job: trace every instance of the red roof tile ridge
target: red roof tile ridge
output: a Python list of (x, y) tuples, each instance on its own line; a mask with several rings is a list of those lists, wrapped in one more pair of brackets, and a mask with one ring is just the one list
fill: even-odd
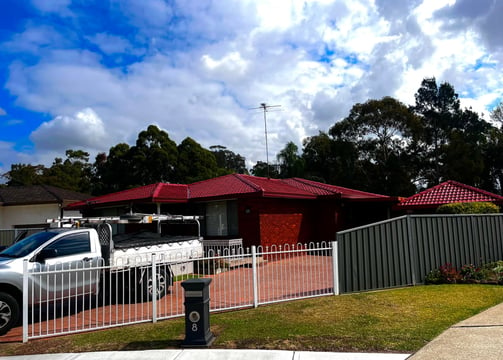
[(287, 180), (289, 180), (297, 182), (306, 185), (318, 188), (322, 190), (329, 191), (336, 194), (341, 195), (341, 193), (330, 188), (330, 185), (316, 182), (317, 181), (311, 181), (306, 179), (295, 177), (291, 178), (282, 180), (288, 184)]
[(152, 199), (153, 199), (157, 198), (159, 194), (163, 187), (164, 187), (165, 183), (159, 182), (154, 184), (154, 189), (152, 193)]
[[(247, 178), (259, 178), (254, 176), (242, 174), (231, 174), (233, 175), (239, 180), (245, 184), (253, 188), (258, 191), (262, 191), (263, 193), (264, 189), (262, 187), (253, 182), (253, 180)], [(269, 178), (262, 178), (260, 179), (268, 180), (272, 180)]]
[(153, 199), (157, 198), (162, 190), (166, 187), (186, 187), (188, 190), (188, 185), (182, 184), (175, 184), (169, 183), (159, 182), (146, 186), (154, 186), (154, 189), (152, 193), (152, 197)]
[(307, 185), (334, 192), (337, 194), (342, 194), (344, 189), (348, 192), (355, 193), (370, 195), (378, 197), (389, 198), (389, 196), (385, 195), (368, 192), (360, 190), (353, 189), (337, 185), (321, 183), (314, 181), (296, 177), (290, 179)]
[(399, 202), (398, 206), (406, 205), (404, 204), (412, 201), (419, 197), (424, 196), (425, 193), (429, 193), (434, 191), (439, 188), (444, 186), (447, 182), (439, 184), (438, 184), (430, 188), (424, 190), (407, 198), (405, 198), (400, 204)]
[(102, 195), (91, 198), (86, 200), (87, 202), (91, 202), (96, 199), (112, 197), (112, 196), (116, 196), (120, 194), (135, 192), (138, 192), (139, 190), (154, 187), (160, 183), (155, 183), (153, 184), (143, 185), (138, 187), (127, 189), (122, 190), (115, 192)]
[(479, 193), (481, 193), (488, 196), (503, 200), (503, 196), (496, 194), (490, 192), (482, 189), (478, 188), (465, 184), (452, 180), (448, 180), (443, 184), (447, 183), (461, 187)]
[[(485, 190), (480, 189), (475, 187), (452, 180), (447, 180), (428, 189), (426, 189), (403, 200), (398, 206), (409, 206), (416, 205), (416, 200), (423, 197), (428, 196), (432, 196), (429, 194), (435, 194), (443, 188), (450, 186), (455, 187), (474, 192), (475, 193), (485, 195), (492, 198), (496, 200), (503, 200), (503, 196), (498, 195)], [(425, 205), (423, 204), (417, 204), (420, 205)]]

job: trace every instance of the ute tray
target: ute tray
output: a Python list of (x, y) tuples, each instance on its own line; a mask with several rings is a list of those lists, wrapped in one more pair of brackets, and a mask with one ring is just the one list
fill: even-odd
[(194, 240), (199, 240), (200, 238), (196, 236), (192, 235), (181, 235), (177, 236), (169, 235), (162, 236), (159, 234), (152, 232), (140, 232), (136, 233), (115, 235), (113, 238), (114, 244), (114, 248), (119, 249), (146, 247), (164, 244), (172, 243), (189, 241)]

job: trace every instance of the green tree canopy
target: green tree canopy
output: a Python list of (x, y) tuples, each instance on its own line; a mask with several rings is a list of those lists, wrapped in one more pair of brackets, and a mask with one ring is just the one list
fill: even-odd
[(132, 168), (134, 179), (137, 185), (145, 185), (160, 182), (174, 182), (176, 179), (176, 173), (178, 157), (178, 152), (176, 143), (170, 139), (168, 133), (160, 129), (154, 125), (149, 125), (147, 129), (140, 132), (136, 141), (136, 145), (130, 149), (133, 168)]
[(178, 159), (177, 176), (178, 182), (187, 184), (212, 178), (218, 176), (219, 170), (214, 154), (210, 151), (204, 148), (198, 143), (191, 138), (187, 136), (178, 147)]
[(304, 174), (304, 163), (302, 158), (298, 153), (298, 147), (292, 142), (288, 142), (284, 148), (277, 154), (277, 159), (279, 163), (280, 178), (302, 177)]
[(279, 173), (276, 166), (269, 164), (269, 166), (266, 162), (260, 161), (258, 161), (253, 167), (251, 170), (252, 175), (261, 177), (278, 178), (279, 178)]
[(357, 172), (357, 153), (355, 144), (350, 140), (333, 139), (326, 133), (320, 131), (318, 135), (306, 138), (303, 142), (303, 152), (302, 156), (304, 163), (304, 173), (306, 178), (316, 181), (347, 186), (359, 186)]
[(94, 194), (99, 195), (124, 190), (132, 187), (138, 184), (133, 171), (135, 167), (133, 163), (131, 148), (127, 143), (120, 143), (109, 148), (109, 152), (108, 156), (103, 153), (97, 155), (94, 165), (94, 179), (95, 189)]
[(91, 180), (92, 170), (91, 165), (89, 162), (89, 153), (82, 150), (70, 150), (65, 151), (66, 159), (56, 158), (55, 159), (51, 167), (44, 170), (42, 177), (42, 183), (70, 190), (87, 193), (91, 193)]
[(214, 155), (217, 163), (218, 167), (225, 170), (224, 174), (225, 173), (231, 173), (246, 174), (247, 172), (245, 161), (244, 157), (229, 150), (225, 146), (219, 145), (210, 146), (210, 149)]
[(421, 153), (423, 161), (423, 167), (422, 175), (426, 182), (430, 185), (438, 184), (441, 180), (441, 175), (440, 171), (442, 164), (441, 146), (447, 144), (451, 130), (457, 128), (460, 109), (460, 103), (458, 97), (452, 85), (446, 82), (438, 86), (435, 78), (424, 78), (415, 96), (415, 105), (411, 108), (421, 119), (423, 131), (421, 145)]
[(412, 180), (416, 174), (412, 173), (415, 168), (411, 163), (408, 154), (408, 146), (415, 143), (420, 127), (418, 118), (410, 111), (406, 105), (391, 97), (385, 97), (379, 100), (370, 100), (362, 104), (355, 104), (347, 117), (334, 125), (330, 130), (330, 135), (337, 141), (353, 142), (358, 155), (356, 161), (359, 164), (353, 167), (359, 174), (361, 184), (365, 190), (390, 194), (409, 194), (415, 191), (415, 187)]
[(503, 102), (500, 102), (491, 112), (490, 116), (492, 120), (498, 123), (500, 127), (503, 123)]
[(10, 171), (2, 175), (7, 181), (7, 186), (26, 186), (37, 185), (41, 184), (42, 179), (41, 178), (44, 172), (45, 168), (43, 165), (17, 164), (12, 164)]

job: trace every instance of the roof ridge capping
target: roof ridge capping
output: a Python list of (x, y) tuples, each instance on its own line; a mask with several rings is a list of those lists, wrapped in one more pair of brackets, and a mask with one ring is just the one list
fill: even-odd
[[(245, 184), (249, 186), (250, 186), (258, 191), (260, 191), (264, 192), (264, 190), (262, 187), (255, 183), (250, 179), (248, 179), (248, 177), (252, 177), (251, 175), (239, 174), (233, 173), (235, 174), (230, 174)], [(271, 180), (271, 178), (270, 178), (264, 178), (262, 179)], [(257, 177), (255, 178), (259, 178), (261, 177)]]
[(329, 185), (324, 183), (320, 183), (315, 181), (305, 179), (297, 177), (292, 177), (294, 178), (282, 179), (283, 183), (284, 182), (291, 186), (292, 186), (288, 181), (288, 180), (299, 183), (304, 184), (304, 185), (314, 187), (322, 190), (327, 191), (339, 196), (339, 198), (342, 194), (342, 193), (338, 191), (334, 191), (334, 189), (331, 189)]
[(465, 184), (459, 182), (454, 180), (449, 180), (439, 185), (445, 184), (450, 184), (458, 186), (465, 189), (484, 194), (488, 196), (497, 198), (498, 199), (503, 200), (503, 196), (478, 188)]
[[(433, 199), (443, 195), (443, 191), (449, 191), (449, 188), (453, 189), (457, 189), (457, 191), (468, 191), (474, 194), (483, 195), (494, 200), (478, 200), (481, 201), (503, 201), (503, 196), (478, 188), (452, 180), (448, 180), (420, 192), (402, 200), (397, 206), (401, 207), (414, 206), (426, 206), (427, 204), (421, 202), (421, 198), (428, 198)], [(442, 199), (446, 201), (435, 202), (436, 205), (443, 203), (462, 202), (472, 202), (470, 201), (455, 199), (448, 200)], [(429, 204), (432, 204), (431, 199)]]
[(321, 183), (316, 181), (306, 179), (297, 177), (283, 180), (291, 180), (310, 186), (318, 188), (323, 190), (332, 192), (341, 196), (344, 192), (340, 190), (346, 190), (347, 192), (358, 193), (362, 195), (369, 195), (377, 197), (386, 198), (393, 198), (392, 196), (380, 194), (375, 193), (346, 187), (342, 186), (325, 183)]

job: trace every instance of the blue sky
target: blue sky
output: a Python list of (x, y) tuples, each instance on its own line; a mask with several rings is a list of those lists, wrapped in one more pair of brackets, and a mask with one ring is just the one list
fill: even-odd
[(291, 140), (301, 147), (303, 138), (322, 132), (347, 115), (353, 104), (392, 95), (407, 104), (413, 104), (414, 95), (424, 77), (436, 77), (438, 82), (446, 81), (455, 86), (463, 105), (486, 115), (503, 99), (503, 2), (495, 0), (327, 0), (311, 1), (261, 0), (219, 1), (201, 0), (0, 0), (0, 174), (5, 173), (13, 163), (50, 165), (55, 157), (64, 157), (66, 149), (84, 149), (94, 156), (121, 142), (133, 144), (138, 133), (150, 124), (155, 124), (167, 132), (178, 144), (188, 135), (205, 146), (222, 145), (246, 157), (250, 168), (257, 160), (265, 160), (265, 145), (262, 113), (251, 110), (264, 103), (281, 106), (281, 111), (268, 114), (268, 142), (270, 159)]

